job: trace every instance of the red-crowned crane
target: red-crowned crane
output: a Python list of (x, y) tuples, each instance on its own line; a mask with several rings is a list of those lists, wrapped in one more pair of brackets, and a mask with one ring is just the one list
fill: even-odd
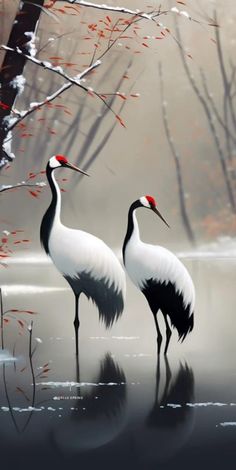
[(60, 219), (61, 209), (61, 194), (60, 189), (56, 181), (54, 173), (58, 168), (68, 168), (79, 172), (86, 175), (86, 173), (68, 162), (67, 158), (61, 155), (56, 155), (49, 159), (46, 169), (46, 173), (52, 194), (52, 200), (42, 220), (40, 231), (40, 236), (41, 242), (46, 252), (51, 258), (56, 267), (67, 281), (74, 292), (75, 298), (75, 317), (74, 322), (76, 346), (76, 355), (78, 356), (79, 303), (80, 294), (83, 293), (95, 303), (99, 312), (99, 318), (104, 322), (106, 327), (111, 327), (114, 321), (118, 319), (122, 312), (124, 307), (125, 283), (125, 274), (117, 258), (113, 252), (103, 241), (89, 233), (67, 227), (62, 224)]
[(125, 267), (131, 279), (136, 286), (143, 293), (147, 300), (154, 317), (157, 333), (158, 354), (160, 353), (162, 338), (161, 332), (158, 324), (157, 317), (158, 310), (161, 310), (165, 321), (166, 329), (166, 341), (164, 354), (167, 354), (169, 344), (172, 332), (168, 321), (168, 317), (173, 327), (177, 329), (179, 335), (179, 339), (183, 341), (187, 334), (193, 329), (194, 319), (194, 312), (195, 292), (192, 280), (187, 270), (180, 260), (170, 251), (160, 246), (143, 243), (140, 239), (138, 223), (136, 217), (135, 210), (141, 207), (149, 209), (158, 215), (165, 224), (169, 227), (167, 223), (158, 210), (156, 206), (156, 202), (154, 198), (150, 196), (143, 196), (131, 204), (128, 215), (128, 223), (127, 230), (123, 245), (123, 258)]

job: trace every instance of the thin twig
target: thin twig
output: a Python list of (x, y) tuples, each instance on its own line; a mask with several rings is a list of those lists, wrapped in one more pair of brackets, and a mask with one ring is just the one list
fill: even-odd
[[(179, 47), (180, 56), (182, 61), (183, 66), (187, 77), (195, 93), (203, 108), (206, 115), (207, 119), (215, 144), (219, 158), (220, 163), (225, 182), (228, 197), (232, 212), (236, 214), (236, 204), (234, 194), (232, 187), (231, 180), (226, 163), (223, 150), (221, 144), (220, 138), (217, 133), (211, 112), (207, 102), (204, 97), (199, 88), (193, 76), (190, 71), (189, 67), (187, 63), (185, 54), (182, 47)], [(175, 23), (176, 29), (176, 33), (179, 43), (182, 44), (180, 32), (178, 22)]]
[(31, 403), (32, 410), (22, 430), (22, 432), (24, 432), (28, 425), (32, 417), (35, 405), (36, 389), (36, 382), (34, 370), (33, 366), (33, 362), (32, 357), (33, 357), (32, 348), (32, 340), (33, 326), (33, 322), (32, 320), (28, 327), (29, 335), (29, 359), (30, 367), (32, 378), (33, 389), (32, 396), (32, 405)]
[(4, 348), (4, 319), (3, 302), (2, 294), (2, 290), (0, 287), (0, 303), (1, 319), (1, 345), (2, 351)]
[(23, 187), (41, 187), (46, 186), (46, 183), (42, 182), (29, 183), (21, 182), (23, 183), (18, 183), (14, 185), (4, 185), (0, 186), (0, 193), (3, 192), (18, 188)]
[(193, 244), (195, 244), (195, 238), (188, 216), (186, 208), (185, 199), (184, 189), (183, 185), (182, 172), (181, 168), (180, 157), (176, 149), (174, 141), (171, 135), (168, 119), (165, 100), (164, 99), (164, 89), (162, 69), (161, 63), (159, 63), (160, 90), (161, 94), (162, 114), (164, 127), (167, 140), (172, 154), (174, 159), (176, 170), (177, 177), (180, 206), (181, 215), (183, 222), (184, 227), (186, 231), (189, 241)]
[(225, 123), (218, 110), (217, 109), (216, 105), (212, 96), (208, 88), (206, 77), (202, 69), (200, 69), (200, 71), (202, 79), (203, 88), (205, 92), (205, 94), (210, 103), (211, 103), (212, 109), (214, 112), (216, 118), (221, 126), (228, 134), (230, 138), (234, 143), (236, 146), (236, 139), (235, 137)]

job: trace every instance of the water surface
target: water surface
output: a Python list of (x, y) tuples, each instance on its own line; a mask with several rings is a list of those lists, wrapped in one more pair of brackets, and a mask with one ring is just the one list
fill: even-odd
[[(178, 343), (176, 333), (172, 337), (167, 360), (156, 355), (156, 337), (153, 319), (144, 297), (129, 282), (125, 312), (121, 319), (108, 331), (99, 323), (96, 308), (85, 298), (81, 298), (80, 313), (81, 326), (78, 363), (74, 353), (73, 318), (74, 298), (66, 283), (50, 264), (14, 264), (1, 271), (4, 310), (13, 309), (27, 310), (38, 313), (9, 312), (4, 323), (4, 350), (0, 355), (1, 380), (0, 401), (0, 444), (1, 458), (8, 468), (48, 467), (63, 468), (72, 465), (76, 468), (105, 468), (164, 469), (235, 468), (236, 413), (235, 306), (235, 281), (236, 261), (228, 259), (184, 259), (196, 285), (197, 297), (195, 328), (182, 345)], [(31, 362), (29, 357), (30, 333), (26, 327), (33, 321), (31, 352), (35, 349)]]

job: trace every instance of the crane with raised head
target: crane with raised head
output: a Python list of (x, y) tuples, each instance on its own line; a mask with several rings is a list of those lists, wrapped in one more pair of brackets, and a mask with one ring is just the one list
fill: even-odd
[(104, 322), (106, 327), (111, 327), (114, 321), (120, 317), (124, 307), (125, 285), (125, 275), (123, 270), (119, 261), (111, 249), (100, 239), (91, 234), (84, 231), (70, 228), (62, 224), (61, 219), (61, 192), (55, 177), (55, 170), (62, 168), (73, 170), (88, 176), (84, 171), (69, 162), (65, 156), (61, 155), (56, 155), (49, 159), (46, 169), (47, 178), (51, 189), (52, 197), (51, 202), (43, 217), (40, 230), (40, 236), (41, 242), (46, 252), (51, 258), (56, 267), (67, 281), (72, 289), (75, 296), (75, 315), (74, 322), (76, 346), (76, 355), (78, 356), (79, 305), (79, 298), (82, 293), (95, 303), (99, 312), (99, 318)]
[(139, 208), (145, 208), (153, 211), (169, 227), (168, 223), (164, 219), (158, 209), (155, 199), (151, 196), (147, 195), (141, 197), (130, 205), (128, 216), (128, 221), (127, 230), (123, 245), (123, 258), (125, 267), (129, 276), (138, 289), (143, 293), (147, 300), (154, 317), (157, 333), (157, 338), (158, 354), (160, 353), (162, 340), (162, 335), (159, 326), (157, 316), (158, 311), (161, 310), (164, 318), (166, 329), (166, 340), (164, 354), (167, 354), (169, 344), (172, 332), (169, 321), (173, 327), (177, 329), (179, 339), (183, 341), (188, 333), (192, 331), (194, 322), (195, 289), (191, 278), (186, 268), (180, 260), (172, 252), (165, 248), (157, 245), (146, 244), (140, 239), (138, 222), (136, 216), (136, 210)]

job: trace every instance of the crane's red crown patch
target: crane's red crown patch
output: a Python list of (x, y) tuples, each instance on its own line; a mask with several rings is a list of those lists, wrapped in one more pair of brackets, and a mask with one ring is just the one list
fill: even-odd
[(156, 206), (157, 205), (155, 200), (152, 196), (146, 195), (146, 198), (150, 204)]
[(56, 157), (55, 157), (57, 161), (64, 163), (67, 163), (68, 161), (66, 157), (62, 155), (56, 155)]

